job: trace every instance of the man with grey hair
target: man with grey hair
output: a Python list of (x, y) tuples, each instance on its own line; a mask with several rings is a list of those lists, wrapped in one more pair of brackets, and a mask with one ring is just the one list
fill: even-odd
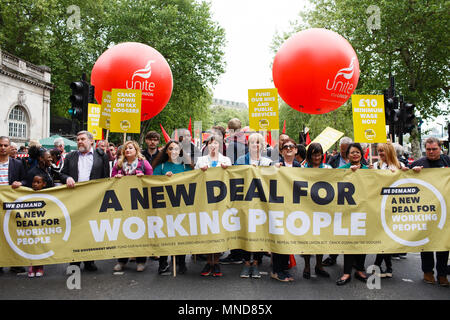
[[(447, 278), (447, 263), (449, 256), (449, 251), (442, 251), (440, 252), (436, 252), (436, 264), (435, 266), (434, 252), (421, 252), (421, 265), (424, 276), (423, 280), (427, 283), (433, 284), (437, 283), (434, 277), (434, 269), (436, 266), (437, 276), (437, 280), (440, 286), (449, 287), (449, 282)], [(425, 146), (426, 156), (414, 161), (409, 167), (415, 172), (420, 173), (422, 169), (433, 168), (445, 168), (447, 171), (450, 166), (450, 160), (449, 156), (442, 154), (440, 142), (437, 138), (431, 137), (426, 139)]]
[(65, 148), (64, 139), (62, 138), (56, 138), (54, 141), (54, 147), (62, 152), (61, 153), (62, 155), (65, 151), (64, 146)]
[(403, 146), (398, 143), (394, 142), (392, 144), (396, 152), (397, 159), (401, 162), (407, 167), (409, 165), (408, 161), (404, 156), (404, 150)]
[(18, 154), (17, 144), (13, 142), (10, 142), (9, 152), (9, 156), (14, 159), (17, 159), (17, 152)]
[(64, 140), (61, 136), (60, 138), (56, 138), (54, 141), (54, 149), (56, 149), (60, 151), (61, 157), (55, 165), (55, 168), (59, 168), (58, 169), (59, 172), (62, 168), (63, 167), (65, 158), (67, 153), (65, 151), (65, 145)]
[(353, 143), (352, 139), (348, 137), (344, 137), (340, 139), (339, 143), (340, 153), (332, 157), (331, 158), (328, 162), (328, 164), (332, 166), (333, 168), (337, 168), (348, 163), (349, 160), (346, 157), (346, 153), (348, 146), (352, 143)]
[[(77, 144), (78, 150), (72, 151), (66, 156), (64, 165), (61, 171), (61, 182), (67, 185), (68, 188), (74, 188), (77, 181), (80, 182), (110, 177), (110, 173), (109, 158), (101, 148), (94, 149), (94, 137), (89, 131), (81, 131), (77, 133)], [(98, 270), (93, 261), (84, 261), (85, 270), (92, 271)], [(76, 262), (74, 263), (70, 263), (80, 266), (81, 262)]]

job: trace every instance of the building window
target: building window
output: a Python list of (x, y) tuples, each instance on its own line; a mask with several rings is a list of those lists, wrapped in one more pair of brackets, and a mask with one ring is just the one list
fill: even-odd
[(27, 139), (27, 128), (28, 122), (26, 114), (26, 112), (22, 107), (18, 106), (17, 106), (13, 108), (14, 109), (10, 112), (8, 124), (9, 130), (9, 137), (13, 138), (26, 139)]

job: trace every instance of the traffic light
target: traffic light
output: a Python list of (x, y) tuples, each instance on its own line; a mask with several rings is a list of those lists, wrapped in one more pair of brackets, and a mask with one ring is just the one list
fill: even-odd
[(389, 134), (393, 142), (395, 142), (395, 135), (398, 134), (400, 123), (400, 118), (399, 99), (396, 95), (395, 88), (395, 78), (391, 75), (389, 76), (390, 82), (390, 87), (384, 91), (385, 116), (386, 123), (389, 127)]
[(390, 96), (389, 91), (390, 90), (384, 90), (384, 97), (385, 113), (385, 117), (386, 125), (391, 125), (391, 114), (393, 113), (394, 107), (394, 102), (393, 97)]
[(414, 112), (415, 105), (407, 102), (402, 102), (400, 106), (401, 114), (401, 119), (403, 126), (403, 133), (411, 133), (411, 132), (415, 125), (414, 121), (415, 117)]
[(392, 98), (393, 102), (393, 108), (390, 115), (390, 121), (394, 126), (398, 126), (400, 123), (400, 114), (399, 103), (399, 99), (398, 97), (394, 97)]
[(83, 127), (85, 122), (87, 121), (88, 102), (89, 96), (89, 84), (83, 80), (71, 82), (70, 86), (72, 93), (70, 97), (71, 105), (71, 109), (69, 109), (69, 113), (72, 117), (72, 120), (77, 119)]
[(95, 97), (95, 87), (89, 84), (89, 90), (88, 99), (88, 103), (94, 103), (96, 102)]
[(399, 104), (399, 98), (397, 97), (389, 97), (389, 93), (385, 90), (384, 98), (385, 104), (385, 119), (386, 123), (390, 128), (390, 133), (397, 131), (398, 130), (394, 130), (400, 125), (401, 118), (400, 109), (398, 108)]

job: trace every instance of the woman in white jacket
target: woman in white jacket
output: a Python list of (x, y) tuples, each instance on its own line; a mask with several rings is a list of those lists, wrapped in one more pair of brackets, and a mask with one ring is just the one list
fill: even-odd
[[(222, 144), (222, 138), (217, 135), (211, 135), (206, 142), (206, 147), (208, 151), (208, 155), (204, 156), (198, 158), (194, 169), (200, 169), (204, 171), (211, 167), (221, 167), (225, 169), (232, 165), (230, 159), (226, 157), (221, 154), (219, 149)], [(214, 253), (209, 255), (208, 254), (207, 263), (200, 274), (203, 276), (207, 276), (212, 275), (216, 277), (219, 277), (223, 275), (220, 269), (219, 261), (220, 253)]]
[[(403, 170), (407, 169), (404, 164), (397, 159), (396, 152), (394, 146), (389, 142), (387, 143), (379, 143), (377, 146), (377, 151), (379, 158), (379, 160), (373, 164), (374, 169), (380, 169), (389, 170), (393, 172), (399, 170)], [(380, 268), (380, 278), (392, 278), (393, 274), (391, 258), (392, 258), (392, 254), (377, 254), (374, 264)], [(385, 263), (386, 268), (384, 271), (381, 267), (383, 260)]]

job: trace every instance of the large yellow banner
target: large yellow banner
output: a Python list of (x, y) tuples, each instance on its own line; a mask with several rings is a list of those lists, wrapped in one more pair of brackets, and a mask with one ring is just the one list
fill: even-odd
[(220, 252), (236, 248), (252, 251), (305, 254), (324, 253), (388, 253), (450, 250), (450, 231), (448, 213), (448, 204), (450, 200), (450, 169), (424, 169), (420, 174), (411, 171), (393, 173), (388, 170), (343, 170), (235, 166), (227, 169), (211, 168), (206, 171), (195, 170), (170, 176), (156, 176), (112, 178), (80, 183), (72, 190), (62, 186), (35, 192), (27, 188), (13, 189), (9, 186), (0, 186), (1, 215), (0, 234), (0, 266), (33, 265), (137, 256), (150, 256)]

